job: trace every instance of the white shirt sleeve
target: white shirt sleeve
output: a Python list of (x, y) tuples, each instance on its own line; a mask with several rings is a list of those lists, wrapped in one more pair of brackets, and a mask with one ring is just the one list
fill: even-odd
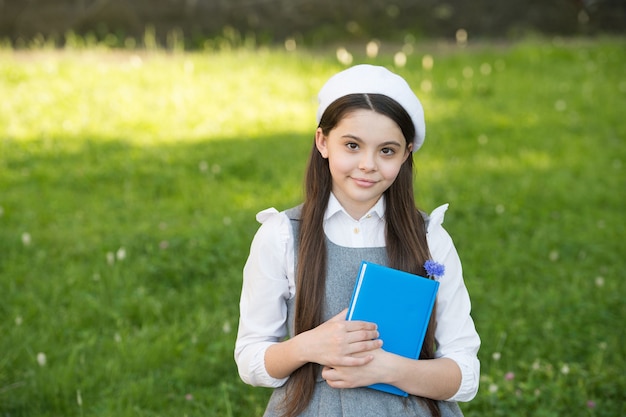
[(242, 289), (240, 303), (240, 316), (238, 332), (235, 348), (235, 359), (241, 379), (252, 386), (278, 387), (284, 384), (288, 378), (276, 379), (267, 374), (264, 360), (265, 352), (270, 345), (282, 341), (287, 335), (287, 301), (293, 292), (293, 266), (294, 253), (291, 226), (286, 215), (273, 209), (268, 209), (258, 214), (257, 219), (262, 223), (252, 242), (249, 256), (244, 267)]
[(456, 394), (447, 401), (469, 401), (475, 397), (479, 385), (480, 365), (477, 354), (481, 342), (470, 315), (471, 307), (469, 295), (463, 279), (461, 263), (452, 239), (442, 226), (444, 214), (448, 207), (447, 204), (436, 208), (431, 215), (427, 231), (427, 238), (431, 255), (434, 261), (445, 265), (445, 273), (439, 280), (440, 286), (437, 298), (437, 326), (435, 334), (437, 349), (435, 353), (436, 358), (446, 357), (455, 361), (461, 369), (462, 379), (460, 387)]

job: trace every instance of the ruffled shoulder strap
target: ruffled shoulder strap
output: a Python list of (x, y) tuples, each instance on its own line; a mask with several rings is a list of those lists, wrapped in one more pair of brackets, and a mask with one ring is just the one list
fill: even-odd
[(446, 203), (434, 209), (428, 217), (426, 221), (427, 232), (433, 230), (438, 227), (442, 225), (444, 220), (445, 214), (450, 204)]
[(294, 252), (297, 264), (297, 255), (299, 248), (299, 235), (300, 225), (302, 210), (302, 204), (298, 205), (298, 206), (285, 210), (285, 215), (289, 218), (292, 228), (293, 237), (294, 245)]

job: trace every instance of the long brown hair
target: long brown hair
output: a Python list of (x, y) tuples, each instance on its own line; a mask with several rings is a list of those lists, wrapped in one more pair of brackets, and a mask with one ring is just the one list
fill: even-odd
[[(314, 143), (311, 152), (305, 177), (305, 196), (301, 218), (296, 275), (296, 299), (294, 331), (298, 334), (312, 329), (321, 324), (327, 262), (327, 256), (323, 220), (331, 191), (332, 181), (327, 159), (321, 156)], [(386, 248), (390, 267), (425, 276), (424, 264), (429, 258), (424, 220), (415, 206), (413, 187), (413, 161), (410, 155), (403, 164), (395, 181), (385, 192), (386, 204)], [(358, 109), (372, 110), (389, 117), (399, 126), (408, 144), (415, 133), (414, 126), (408, 114), (403, 107), (389, 97), (378, 94), (351, 94), (338, 99), (327, 108), (318, 125), (326, 136), (349, 113)], [(308, 363), (292, 373), (287, 383), (283, 412), (285, 417), (296, 417), (308, 406), (314, 393), (315, 381), (319, 368), (317, 364)], [(419, 359), (430, 359), (434, 358), (435, 342), (434, 337), (435, 323), (433, 312)], [(428, 399), (423, 399), (434, 417), (441, 416), (435, 400)]]

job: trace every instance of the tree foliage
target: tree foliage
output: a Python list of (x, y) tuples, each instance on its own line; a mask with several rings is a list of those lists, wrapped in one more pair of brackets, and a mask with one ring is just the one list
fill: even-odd
[(157, 40), (164, 41), (174, 31), (183, 35), (187, 45), (197, 40), (223, 35), (225, 30), (267, 41), (279, 41), (292, 37), (315, 43), (341, 38), (386, 38), (410, 33), (417, 37), (451, 37), (460, 27), (477, 37), (509, 37), (530, 32), (562, 35), (585, 34), (601, 32), (624, 32), (626, 28), (626, 0), (557, 0), (548, 2), (540, 0), (476, 0), (469, 2), (462, 0), (234, 0), (135, 0), (131, 2), (123, 0), (35, 0), (25, 1), (9, 0), (0, 2), (0, 37), (28, 40), (38, 36), (49, 38), (63, 38), (66, 33), (91, 34), (101, 37), (111, 34), (124, 38), (128, 37), (139, 38), (145, 36), (146, 28), (153, 30)]

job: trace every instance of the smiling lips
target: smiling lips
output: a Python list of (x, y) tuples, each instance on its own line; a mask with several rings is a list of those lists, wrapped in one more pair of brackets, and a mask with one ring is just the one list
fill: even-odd
[(377, 182), (375, 180), (360, 178), (356, 178), (352, 177), (352, 178), (356, 185), (360, 187), (367, 188), (374, 186)]

